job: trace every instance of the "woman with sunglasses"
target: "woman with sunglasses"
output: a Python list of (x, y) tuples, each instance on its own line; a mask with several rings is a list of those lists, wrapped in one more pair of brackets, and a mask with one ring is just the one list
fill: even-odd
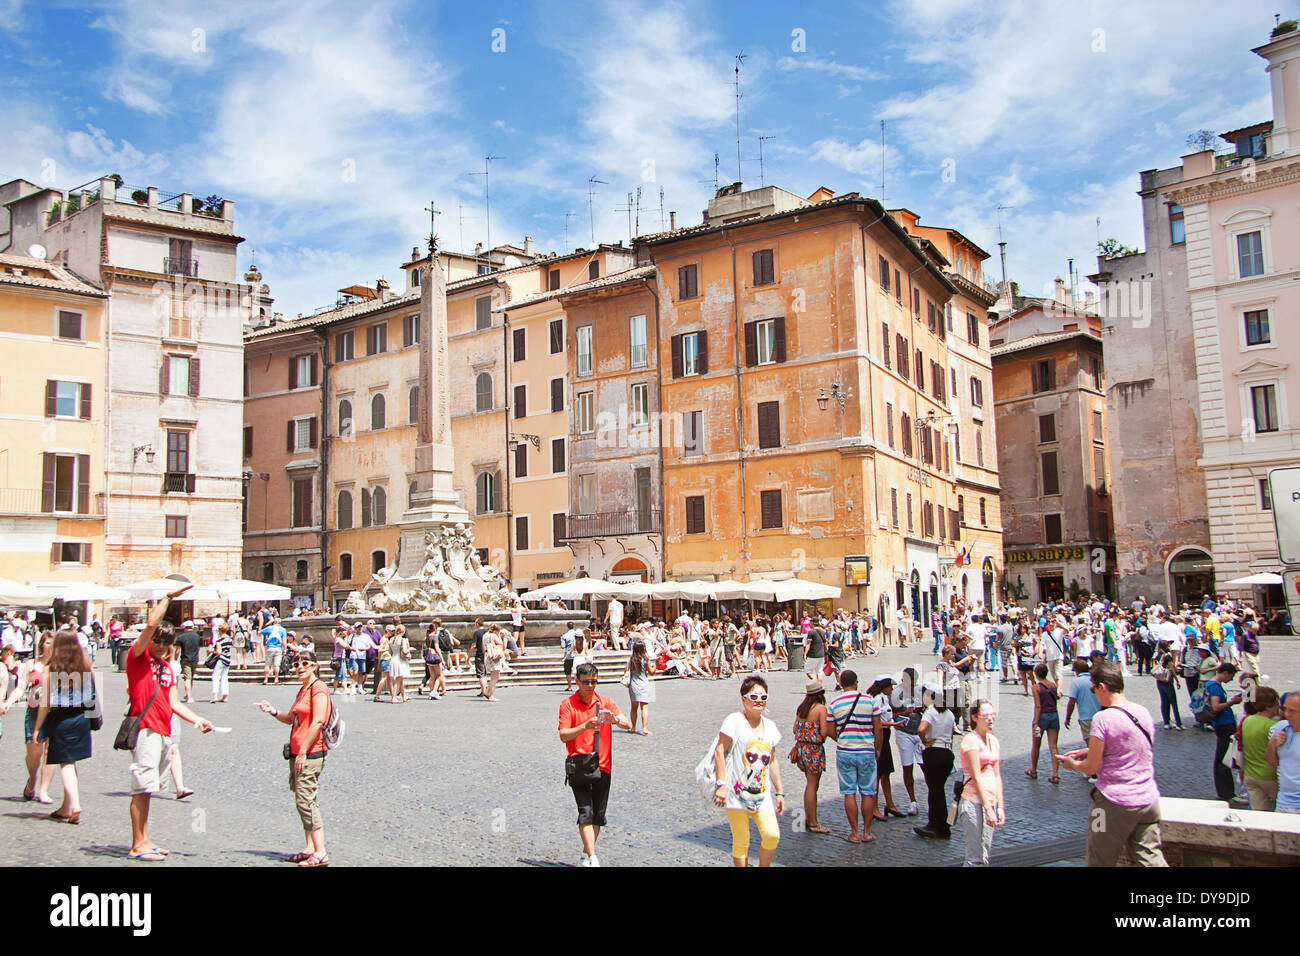
[(826, 763), (824, 742), (830, 733), (830, 723), (822, 677), (807, 678), (804, 699), (797, 709), (793, 728), (796, 744), (790, 755), (793, 763), (805, 774), (806, 782), (803, 800), (806, 828), (809, 833), (828, 834), (832, 831), (818, 822), (818, 793), (821, 776), (825, 773)]
[(714, 794), (715, 805), (725, 808), (732, 835), (732, 856), (734, 866), (748, 866), (749, 824), (752, 819), (760, 834), (759, 866), (771, 866), (780, 837), (776, 817), (784, 813), (785, 803), (776, 753), (782, 736), (774, 721), (765, 716), (768, 694), (767, 682), (760, 675), (752, 674), (743, 680), (740, 689), (743, 710), (729, 715), (722, 724), (714, 754), (715, 778), (719, 782)]
[(991, 701), (973, 700), (969, 709), (974, 728), (964, 736), (961, 746), (961, 757), (964, 779), (959, 812), (965, 835), (965, 866), (988, 866), (995, 828), (1005, 824), (1005, 812), (1000, 764), (1000, 749), (998, 739), (991, 733), (997, 711)]
[(317, 800), (319, 781), (327, 754), (322, 731), (329, 717), (330, 699), (328, 687), (320, 680), (314, 651), (308, 650), (301, 652), (294, 664), (295, 673), (300, 682), (300, 689), (290, 710), (282, 713), (264, 699), (257, 705), (263, 712), (292, 727), (286, 753), (290, 760), (290, 790), (294, 793), (297, 808), (304, 831), (305, 850), (287, 857), (288, 861), (306, 867), (327, 866), (329, 861), (325, 846), (323, 823)]

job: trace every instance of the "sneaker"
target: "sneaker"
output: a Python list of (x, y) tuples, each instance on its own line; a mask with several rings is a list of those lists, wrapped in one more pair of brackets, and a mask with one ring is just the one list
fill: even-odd
[(441, 695), (434, 693), (430, 692), (428, 695), (431, 700), (441, 700)]
[(1167, 722), (1166, 721), (1163, 725), (1163, 729), (1167, 730), (1171, 730), (1172, 728), (1171, 724)]
[(600, 867), (601, 865), (597, 856), (593, 854), (590, 856), (588, 865), (592, 867)]
[(588, 867), (591, 865), (590, 858), (585, 852), (580, 855), (580, 861), (578, 865), (581, 867)]
[(915, 816), (919, 814), (919, 809), (918, 805), (914, 800), (907, 805), (905, 813), (909, 816)]

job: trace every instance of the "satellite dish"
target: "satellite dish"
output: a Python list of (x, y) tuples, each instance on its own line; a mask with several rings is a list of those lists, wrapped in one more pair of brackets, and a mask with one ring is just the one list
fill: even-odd
[(47, 249), (42, 244), (33, 244), (27, 248), (28, 255), (32, 258), (43, 260), (47, 257)]

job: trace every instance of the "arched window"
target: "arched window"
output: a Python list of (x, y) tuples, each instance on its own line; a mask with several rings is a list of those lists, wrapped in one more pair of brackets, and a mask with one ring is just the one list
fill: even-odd
[(308, 573), (308, 561), (300, 559), (296, 561), (295, 570), (296, 582), (303, 582), (307, 581)]
[(384, 488), (375, 488), (372, 494), (372, 516), (374, 525), (382, 525), (386, 524), (386, 493)]
[(979, 500), (979, 506), (980, 522), (982, 526), (987, 525), (986, 506), (986, 499), (982, 497)]
[(371, 430), (382, 430), (385, 426), (385, 401), (383, 393), (376, 393), (371, 400)]
[(341, 437), (348, 437), (352, 435), (353, 431), (353, 407), (350, 400), (344, 399), (339, 401), (338, 406), (338, 435)]
[(493, 386), (492, 375), (488, 372), (480, 372), (476, 378), (475, 389), (477, 412), (491, 411), (493, 407)]
[(408, 395), (408, 423), (412, 425), (418, 425), (419, 419), (419, 403), (420, 389), (418, 385), (415, 385), (410, 388)]
[(338, 492), (337, 503), (336, 526), (338, 530), (350, 530), (353, 525), (353, 497), (351, 491), (346, 489), (342, 489)]
[(497, 510), (498, 493), (496, 475), (492, 472), (481, 472), (476, 479), (476, 513), (481, 515), (491, 513)]
[(375, 550), (371, 555), (372, 574), (377, 573), (385, 568), (387, 563), (386, 558), (386, 553), (382, 550)]
[(342, 553), (339, 558), (339, 580), (344, 581), (350, 581), (352, 578), (352, 555), (349, 553)]

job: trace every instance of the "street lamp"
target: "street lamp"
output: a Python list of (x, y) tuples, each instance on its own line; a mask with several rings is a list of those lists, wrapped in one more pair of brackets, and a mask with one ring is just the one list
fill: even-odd
[(532, 434), (511, 434), (509, 438), (509, 442), (512, 446), (520, 443), (526, 441), (532, 444), (535, 451), (540, 451), (540, 444), (541, 440), (539, 436)]
[(148, 464), (153, 464), (155, 457), (155, 451), (151, 443), (133, 447), (133, 465), (143, 451)]
[(819, 389), (819, 394), (817, 398), (819, 409), (823, 411), (827, 410), (829, 403), (832, 398), (837, 402), (841, 410), (845, 409), (846, 405), (846, 398), (838, 382), (835, 382), (831, 385), (829, 394), (824, 387)]

